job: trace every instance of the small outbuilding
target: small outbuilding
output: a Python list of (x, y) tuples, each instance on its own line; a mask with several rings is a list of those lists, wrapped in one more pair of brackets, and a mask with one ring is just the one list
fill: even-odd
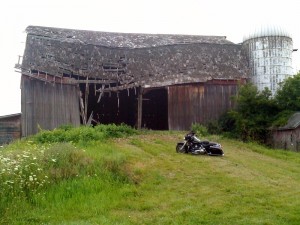
[(17, 114), (6, 115), (4, 116), (0, 116), (0, 145), (7, 144), (14, 140), (22, 138), (21, 137), (21, 113), (17, 113)]
[(288, 123), (284, 126), (272, 131), (272, 139), (273, 147), (283, 149), (291, 150), (296, 151), (300, 151), (300, 112), (296, 112), (298, 113), (293, 114), (288, 121)]

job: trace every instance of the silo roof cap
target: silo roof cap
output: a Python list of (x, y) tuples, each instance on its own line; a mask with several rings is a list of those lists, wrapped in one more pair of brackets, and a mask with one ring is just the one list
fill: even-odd
[(243, 42), (247, 40), (260, 37), (271, 36), (282, 36), (292, 38), (289, 32), (284, 28), (278, 25), (263, 25), (256, 27), (246, 35), (244, 35), (243, 40)]

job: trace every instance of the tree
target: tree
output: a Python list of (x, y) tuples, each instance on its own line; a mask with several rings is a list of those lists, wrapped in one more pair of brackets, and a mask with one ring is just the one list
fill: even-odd
[(247, 84), (239, 88), (238, 94), (235, 99), (237, 104), (237, 108), (229, 113), (229, 116), (234, 119), (234, 133), (240, 138), (245, 141), (250, 140), (254, 140), (264, 142), (268, 134), (268, 129), (271, 125), (275, 117), (278, 112), (278, 108), (274, 99), (271, 98), (271, 92), (268, 88), (259, 93), (256, 87), (252, 84)]
[(285, 124), (290, 116), (296, 111), (300, 111), (300, 73), (299, 73), (293, 77), (286, 79), (281, 85), (274, 98), (273, 99), (269, 89), (266, 89), (261, 92), (252, 84), (248, 84), (241, 86), (237, 95), (235, 98), (237, 105), (236, 109), (229, 112), (218, 122), (222, 125), (222, 130), (226, 132), (230, 132), (233, 136), (238, 137), (245, 141), (249, 140), (253, 140), (261, 142), (266, 142), (269, 131), (269, 128), (275, 126), (281, 126)]
[(300, 71), (298, 74), (285, 80), (281, 85), (280, 89), (278, 90), (276, 95), (275, 98), (277, 102), (277, 103), (281, 110), (300, 111)]

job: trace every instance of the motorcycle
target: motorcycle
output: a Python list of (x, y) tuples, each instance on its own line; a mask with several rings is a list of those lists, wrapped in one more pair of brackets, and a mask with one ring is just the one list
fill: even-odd
[(224, 156), (224, 152), (223, 152), (221, 144), (213, 142), (206, 141), (202, 141), (195, 136), (197, 135), (193, 132), (190, 132), (184, 136), (184, 142), (181, 142), (177, 143), (176, 148), (176, 152), (179, 153), (190, 153), (196, 155), (204, 155), (206, 154), (210, 156)]

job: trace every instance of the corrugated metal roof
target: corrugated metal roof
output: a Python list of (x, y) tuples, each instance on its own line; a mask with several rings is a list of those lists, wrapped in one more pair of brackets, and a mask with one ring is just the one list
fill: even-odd
[(289, 119), (287, 124), (283, 127), (280, 127), (279, 130), (294, 129), (298, 127), (299, 125), (300, 127), (300, 112), (296, 112), (298, 113), (293, 114)]
[(20, 116), (22, 114), (20, 113), (15, 113), (17, 114), (12, 114), (1, 116), (0, 115), (0, 120), (3, 119), (9, 118), (17, 116)]

